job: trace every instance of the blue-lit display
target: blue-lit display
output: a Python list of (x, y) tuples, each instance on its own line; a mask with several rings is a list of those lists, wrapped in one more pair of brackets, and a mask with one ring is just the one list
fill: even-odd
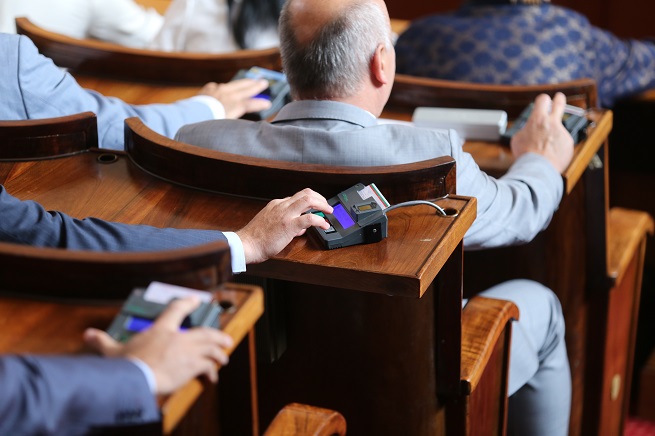
[(338, 203), (333, 209), (333, 215), (344, 229), (347, 229), (351, 227), (355, 224), (354, 220), (352, 218), (344, 208), (342, 204)]
[[(132, 316), (129, 316), (126, 320), (125, 325), (125, 329), (130, 332), (137, 333), (145, 330), (149, 328), (154, 324), (154, 320)], [(187, 330), (187, 328), (181, 325), (180, 330)]]
[(129, 331), (137, 333), (147, 329), (152, 326), (154, 321), (152, 320), (136, 317), (129, 317), (126, 321), (125, 328)]

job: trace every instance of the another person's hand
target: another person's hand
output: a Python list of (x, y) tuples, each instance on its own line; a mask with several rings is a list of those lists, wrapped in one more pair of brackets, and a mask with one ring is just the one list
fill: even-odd
[(261, 211), (243, 228), (236, 232), (243, 244), (246, 262), (248, 264), (261, 262), (277, 254), (289, 244), (294, 237), (301, 235), (311, 226), (316, 226), (325, 229), (329, 228), (329, 224), (322, 218), (312, 213), (303, 214), (310, 209), (314, 209), (331, 214), (333, 210), (324, 197), (310, 189), (306, 188), (292, 196), (282, 199), (273, 200)]
[(154, 375), (156, 383), (156, 393), (160, 395), (170, 394), (194, 378), (203, 374), (214, 383), (218, 380), (217, 364), (224, 365), (228, 363), (228, 357), (225, 350), (235, 345), (229, 335), (216, 329), (205, 327), (180, 331), (180, 326), (186, 316), (199, 306), (200, 302), (196, 297), (189, 297), (171, 302), (149, 329), (134, 336), (125, 344), (119, 343), (105, 332), (97, 329), (87, 329), (84, 334), (85, 342), (105, 356), (113, 357), (138, 358), (150, 367)]
[(561, 173), (567, 168), (572, 159), (574, 146), (572, 137), (561, 122), (566, 102), (565, 96), (561, 93), (557, 93), (552, 100), (545, 94), (541, 94), (536, 98), (532, 112), (524, 127), (512, 137), (511, 148), (513, 153), (516, 158), (528, 152), (532, 152), (542, 155), (551, 162), (555, 169)]
[(240, 79), (221, 84), (212, 82), (207, 84), (199, 91), (199, 95), (207, 95), (215, 98), (221, 102), (225, 109), (226, 114), (226, 118), (238, 118), (247, 113), (256, 112), (268, 109), (272, 105), (269, 100), (262, 98), (252, 98), (259, 94), (267, 88), (269, 84), (267, 80)]

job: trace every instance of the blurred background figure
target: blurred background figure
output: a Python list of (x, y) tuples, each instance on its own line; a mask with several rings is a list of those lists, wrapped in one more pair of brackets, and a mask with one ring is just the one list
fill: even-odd
[(153, 9), (144, 7), (131, 0), (0, 0), (0, 32), (9, 33), (16, 33), (15, 18), (21, 16), (25, 16), (42, 28), (76, 38), (93, 38), (136, 48), (144, 48), (155, 36), (159, 31), (164, 21), (163, 17)]
[(230, 52), (242, 49), (261, 49), (279, 46), (277, 23), (284, 0), (173, 0), (167, 10), (161, 30), (149, 47), (153, 49), (169, 51), (203, 52), (214, 53)]
[(546, 0), (465, 0), (459, 9), (449, 13), (432, 15), (414, 21), (399, 37), (396, 44), (398, 73), (442, 79), (482, 83), (507, 84), (535, 84), (556, 83), (586, 77), (595, 79), (598, 85), (599, 99), (602, 106), (610, 108), (617, 99), (655, 87), (655, 42), (621, 39), (602, 29), (592, 26), (586, 17), (569, 9), (552, 5)]

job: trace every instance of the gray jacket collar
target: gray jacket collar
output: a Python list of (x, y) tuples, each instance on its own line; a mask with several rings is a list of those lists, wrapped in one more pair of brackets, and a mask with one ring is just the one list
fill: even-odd
[(363, 127), (369, 127), (377, 125), (377, 119), (369, 112), (353, 105), (339, 102), (324, 100), (303, 100), (289, 103), (282, 108), (271, 123), (311, 119), (334, 120), (343, 121)]

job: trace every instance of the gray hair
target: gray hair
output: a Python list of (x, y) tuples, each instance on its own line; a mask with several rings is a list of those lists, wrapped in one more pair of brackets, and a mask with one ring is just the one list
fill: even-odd
[(293, 96), (308, 99), (344, 98), (354, 95), (362, 85), (365, 77), (369, 74), (370, 62), (379, 44), (383, 44), (387, 47), (391, 46), (391, 33), (386, 17), (380, 7), (372, 1), (358, 1), (343, 9), (342, 13), (319, 30), (307, 44), (301, 45), (297, 39), (289, 11), (289, 0), (281, 12), (279, 25), (282, 66), (291, 87)]

